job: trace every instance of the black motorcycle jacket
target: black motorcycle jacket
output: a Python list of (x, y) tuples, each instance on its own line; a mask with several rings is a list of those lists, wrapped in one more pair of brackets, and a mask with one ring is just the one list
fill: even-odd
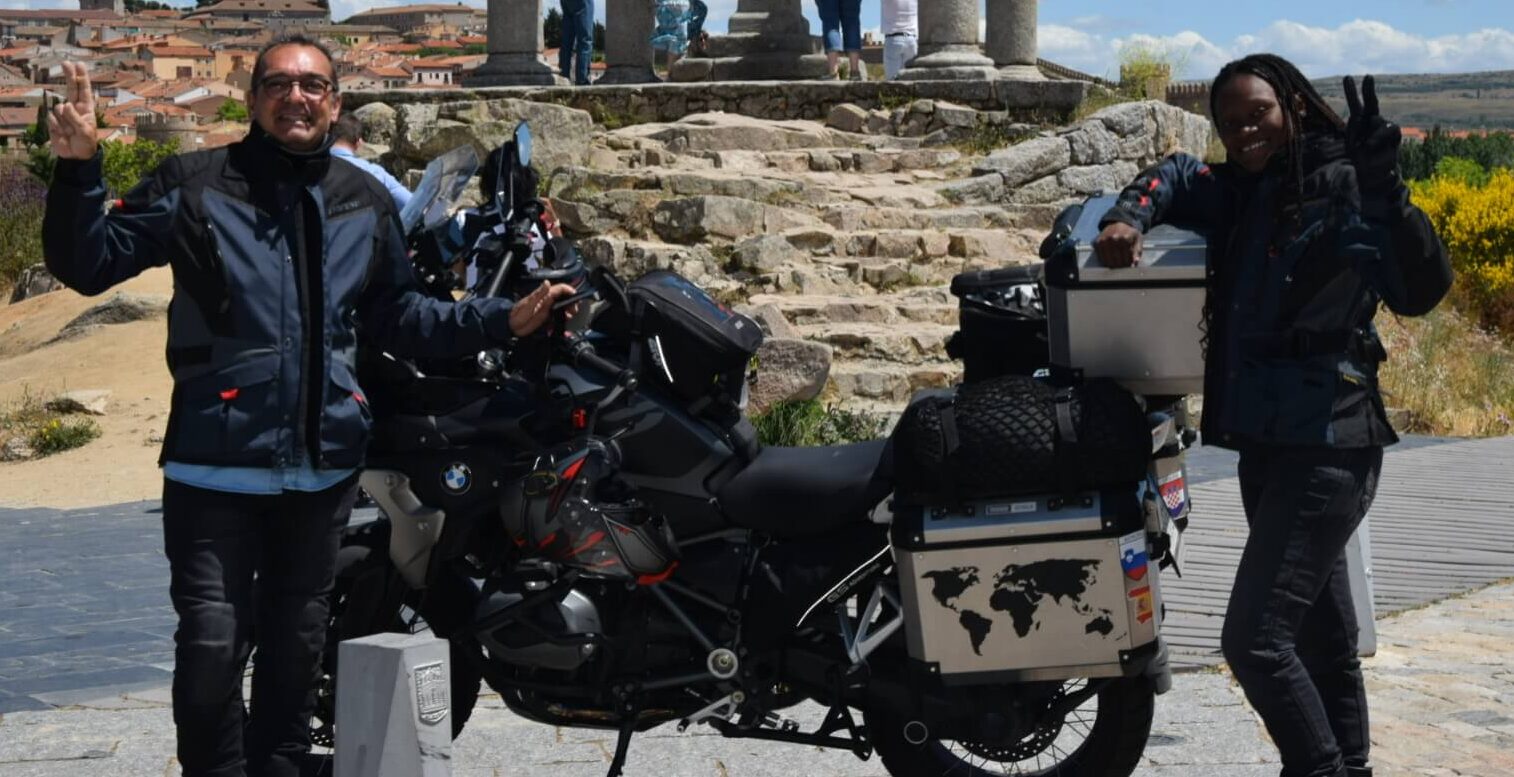
[(1186, 154), (1173, 155), (1141, 175), (1123, 192), (1100, 226), (1118, 221), (1143, 230), (1162, 222), (1176, 223), (1205, 233), (1209, 239), (1203, 430), (1204, 442), (1234, 449), (1249, 445), (1358, 447), (1390, 444), (1398, 440), (1387, 419), (1377, 382), (1378, 366), (1387, 357), (1372, 322), (1380, 300), (1396, 313), (1419, 316), (1433, 308), (1450, 287), (1451, 272), (1444, 248), (1424, 214), (1411, 204), (1401, 184), (1380, 219), (1365, 220), (1355, 173), (1338, 138), (1311, 133), (1306, 136), (1301, 194), (1278, 159), (1258, 176), (1228, 164), (1210, 166)]
[(371, 419), (354, 367), (359, 338), (400, 355), (463, 356), (509, 340), (508, 300), (489, 299), (457, 304), (428, 297), (416, 285), (393, 201), (380, 184), (355, 166), (329, 156), (325, 148), (303, 156), (281, 148), (255, 126), (245, 140), (224, 148), (170, 157), (106, 213), (100, 154), (87, 161), (59, 159), (48, 195), (42, 236), (47, 268), (65, 284), (84, 295), (97, 295), (151, 267), (171, 265), (175, 284), (168, 317), (167, 361), (175, 383), (161, 460), (222, 466), (281, 467), (297, 463), (299, 453), (320, 470), (361, 467)]

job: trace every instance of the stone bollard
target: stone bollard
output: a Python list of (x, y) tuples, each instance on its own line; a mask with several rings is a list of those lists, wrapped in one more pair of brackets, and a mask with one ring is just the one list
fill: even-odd
[(448, 642), (430, 636), (386, 633), (341, 642), (339, 650), (336, 716), (335, 777), (445, 777), (451, 774), (450, 668)]
[(1364, 519), (1350, 539), (1345, 550), (1350, 588), (1359, 629), (1357, 655), (1370, 658), (1377, 653), (1373, 576), (1370, 533), (1368, 519)]

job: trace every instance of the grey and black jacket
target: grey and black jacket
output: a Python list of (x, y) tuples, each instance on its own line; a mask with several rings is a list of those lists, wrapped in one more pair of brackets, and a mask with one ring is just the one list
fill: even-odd
[(1301, 196), (1283, 188), (1292, 185), (1279, 160), (1258, 176), (1228, 164), (1210, 166), (1186, 154), (1173, 155), (1135, 179), (1101, 223), (1121, 222), (1144, 230), (1167, 221), (1205, 232), (1210, 241), (1203, 431), (1205, 443), (1240, 449), (1246, 445), (1360, 447), (1390, 444), (1398, 440), (1387, 420), (1377, 382), (1378, 365), (1387, 357), (1372, 322), (1380, 300), (1398, 314), (1421, 315), (1434, 307), (1450, 287), (1451, 271), (1443, 245), (1401, 185), (1365, 219), (1355, 173), (1338, 138), (1312, 134), (1306, 138)]
[(361, 467), (371, 419), (354, 367), (359, 339), (400, 355), (463, 356), (509, 340), (508, 301), (492, 299), (456, 304), (426, 296), (415, 282), (392, 198), (370, 175), (326, 153), (295, 154), (279, 146), (255, 126), (246, 139), (229, 147), (171, 157), (106, 212), (100, 154), (87, 161), (58, 160), (42, 233), (48, 269), (65, 284), (84, 295), (97, 295), (151, 267), (171, 265), (175, 289), (169, 309), (167, 359), (175, 383), (162, 460), (219, 466), (286, 467), (304, 459), (320, 470)]

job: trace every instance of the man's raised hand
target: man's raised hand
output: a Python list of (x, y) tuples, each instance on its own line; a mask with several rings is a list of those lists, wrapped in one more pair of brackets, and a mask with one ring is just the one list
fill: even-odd
[(96, 126), (95, 103), (86, 66), (81, 62), (67, 61), (62, 66), (66, 82), (66, 100), (53, 107), (48, 119), (48, 127), (52, 151), (57, 157), (65, 159), (86, 160), (94, 156), (98, 147), (98, 134)]

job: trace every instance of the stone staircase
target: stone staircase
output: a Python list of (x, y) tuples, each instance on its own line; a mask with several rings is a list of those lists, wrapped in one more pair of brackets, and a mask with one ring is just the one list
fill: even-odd
[(1029, 161), (971, 152), (972, 144), (943, 145), (939, 134), (925, 137), (840, 130), (810, 121), (762, 121), (734, 115), (703, 114), (670, 124), (645, 124), (596, 133), (581, 165), (559, 167), (543, 184), (565, 229), (587, 256), (631, 277), (658, 267), (677, 270), (724, 300), (767, 313), (757, 317), (778, 337), (798, 337), (830, 346), (833, 358), (825, 400), (846, 406), (896, 412), (915, 390), (946, 385), (960, 377), (961, 365), (947, 358), (945, 344), (956, 328), (957, 304), (946, 288), (958, 273), (1038, 261), (1036, 250), (1055, 213), (1080, 192), (1026, 202), (1004, 181), (1031, 168), (1042, 187), (1079, 161), (1070, 150), (1058, 169), (1040, 171), (1047, 140), (1026, 147), (1038, 155)]

